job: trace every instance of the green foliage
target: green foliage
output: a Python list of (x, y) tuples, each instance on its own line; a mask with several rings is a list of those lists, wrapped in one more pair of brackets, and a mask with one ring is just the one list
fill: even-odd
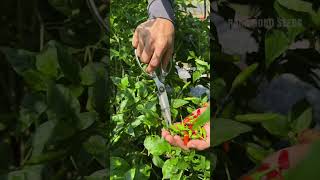
[[(307, 100), (303, 100), (293, 105), (288, 113), (282, 114), (261, 109), (255, 102), (257, 95), (264, 91), (270, 82), (284, 73), (292, 73), (301, 80), (309, 83), (315, 88), (320, 88), (312, 79), (312, 68), (319, 70), (319, 60), (310, 66), (308, 62), (314, 56), (320, 58), (315, 39), (319, 38), (319, 12), (317, 3), (301, 0), (288, 1), (284, 0), (270, 1), (256, 2), (242, 1), (241, 4), (229, 1), (218, 1), (218, 14), (226, 19), (232, 19), (235, 14), (249, 16), (255, 20), (272, 19), (274, 23), (272, 27), (254, 26), (247, 29), (257, 43), (258, 52), (244, 52), (245, 56), (240, 60), (233, 54), (227, 54), (224, 50), (223, 44), (220, 40), (213, 23), (211, 42), (211, 52), (215, 69), (213, 74), (212, 87), (213, 100), (216, 104), (217, 112), (213, 121), (212, 138), (212, 143), (218, 153), (221, 149), (225, 151), (217, 156), (218, 162), (214, 179), (236, 179), (250, 170), (248, 169), (242, 172), (237, 171), (247, 165), (248, 159), (252, 162), (251, 167), (258, 165), (266, 157), (278, 149), (278, 145), (285, 142), (289, 145), (294, 145), (298, 143), (297, 138), (302, 131), (314, 127), (313, 109)], [(313, 52), (310, 57), (306, 50), (299, 48), (293, 49), (292, 44), (300, 40), (311, 42), (307, 49)], [(289, 173), (288, 179), (312, 177), (302, 173), (303, 169), (300, 165), (301, 170), (296, 169)], [(296, 60), (290, 56), (291, 53), (300, 55), (298, 59), (303, 59), (302, 61)], [(315, 169), (311, 164), (316, 165), (315, 161), (310, 162), (310, 172)], [(229, 154), (225, 153), (226, 145), (230, 146)], [(247, 156), (242, 156), (245, 151)], [(271, 96), (266, 98), (275, 99)]]
[[(134, 55), (134, 50), (131, 43), (133, 33), (136, 27), (147, 19), (146, 6), (145, 1), (129, 1), (112, 2), (110, 21), (112, 30), (110, 55), (112, 70), (110, 73), (113, 84), (112, 106), (114, 110), (112, 115), (111, 150), (112, 157), (121, 159), (125, 162), (123, 166), (119, 165), (119, 172), (111, 172), (111, 177), (115, 179), (119, 178), (140, 179), (209, 179), (210, 175), (210, 165), (208, 155), (200, 155), (200, 153), (193, 151), (184, 151), (171, 145), (159, 136), (165, 124), (161, 114), (159, 103), (156, 92), (156, 87), (154, 81), (143, 73), (136, 62)], [(210, 88), (209, 83), (209, 60), (208, 21), (201, 21), (187, 14), (187, 16), (182, 8), (181, 11), (176, 11), (175, 55), (172, 70), (166, 78), (165, 84), (171, 87), (167, 89), (172, 115), (173, 123), (180, 121), (195, 109), (200, 107), (202, 103), (208, 101), (208, 97), (204, 95), (200, 98), (191, 96), (190, 92), (190, 88), (200, 85)], [(190, 66), (196, 68), (190, 72), (192, 78), (185, 82), (179, 78), (174, 65), (182, 66), (182, 63), (186, 63)], [(183, 1), (175, 2), (176, 8), (188, 4)], [(145, 169), (144, 173), (137, 173), (140, 168)], [(190, 28), (191, 25), (197, 28)], [(130, 8), (130, 12), (126, 11)]]
[[(1, 103), (0, 113), (1, 119), (0, 125), (1, 137), (7, 143), (0, 142), (1, 156), (7, 156), (7, 164), (0, 167), (0, 179), (38, 180), (47, 179), (107, 179), (107, 165), (106, 160), (109, 156), (106, 152), (108, 141), (106, 130), (109, 111), (108, 107), (108, 81), (105, 60), (108, 55), (105, 50), (109, 45), (105, 42), (106, 37), (99, 28), (86, 6), (85, 0), (69, 3), (69, 1), (49, 1), (29, 2), (29, 6), (23, 3), (18, 6), (26, 5), (29, 10), (23, 21), (16, 25), (12, 25), (14, 29), (19, 29), (10, 43), (0, 48), (2, 64), (7, 68), (1, 76), (1, 80), (8, 89), (1, 89), (1, 94), (12, 94), (10, 99), (1, 99), (10, 109), (3, 108)], [(74, 39), (73, 35), (79, 35), (79, 24), (89, 31), (96, 31), (91, 38), (82, 38)], [(29, 27), (36, 36), (37, 43), (28, 42), (30, 34), (26, 35), (20, 27)], [(17, 18), (21, 20), (24, 10), (19, 7), (16, 12)], [(39, 28), (39, 22), (44, 29), (33, 30), (33, 26)], [(36, 20), (38, 24), (33, 24), (32, 19)], [(99, 4), (101, 10), (106, 6)], [(4, 159), (0, 157), (1, 165)], [(68, 28), (69, 34), (65, 32)], [(4, 16), (11, 16), (9, 13)], [(52, 13), (56, 13), (53, 18)], [(98, 35), (98, 39), (93, 38)]]

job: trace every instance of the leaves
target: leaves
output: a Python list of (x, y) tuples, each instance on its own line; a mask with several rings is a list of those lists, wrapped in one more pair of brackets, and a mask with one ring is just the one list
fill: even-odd
[(48, 121), (39, 126), (39, 127), (36, 132), (33, 139), (33, 144), (32, 157), (38, 156), (42, 153), (44, 149), (46, 144), (52, 135), (54, 128), (56, 124), (54, 121)]
[(174, 108), (178, 108), (183, 106), (189, 103), (188, 101), (181, 99), (174, 99), (172, 102), (172, 107)]
[(130, 168), (129, 164), (123, 159), (119, 157), (111, 157), (110, 163), (110, 167), (111, 179), (113, 179), (117, 177), (122, 177)]
[(78, 62), (73, 59), (69, 49), (65, 46), (57, 42), (51, 41), (52, 44), (54, 44), (57, 50), (57, 53), (59, 64), (64, 75), (68, 80), (74, 83), (79, 82), (80, 80), (80, 66), (79, 62)]
[(287, 136), (290, 130), (289, 125), (287, 119), (288, 118), (284, 116), (276, 113), (258, 113), (256, 114), (252, 114), (238, 115), (234, 118), (239, 121), (246, 122), (261, 123), (264, 128), (270, 133), (277, 136)]
[(286, 117), (280, 114), (274, 113), (257, 113), (255, 114), (251, 114), (237, 115), (235, 116), (235, 120), (243, 122), (256, 122), (261, 123), (269, 121), (275, 121), (279, 119), (285, 119)]
[(82, 69), (80, 73), (81, 79), (81, 83), (84, 85), (90, 86), (94, 84), (98, 79), (100, 77), (105, 77), (106, 73), (106, 69), (105, 69), (103, 64), (101, 63), (89, 63)]
[(62, 85), (57, 85), (53, 83), (50, 83), (48, 88), (47, 97), (48, 104), (51, 111), (55, 113), (57, 117), (62, 118), (68, 117), (75, 118), (76, 118), (76, 114), (80, 112), (80, 106), (78, 100), (71, 94), (70, 90), (65, 87)]
[(252, 75), (256, 69), (257, 69), (258, 65), (259, 64), (255, 63), (249, 66), (245, 69), (238, 75), (237, 76), (232, 83), (232, 86), (230, 91), (232, 92), (241, 85), (243, 85)]
[(178, 172), (179, 168), (177, 167), (178, 161), (178, 159), (177, 158), (173, 158), (168, 160), (164, 163), (162, 170), (163, 178), (164, 179), (168, 179), (174, 175), (179, 173)]
[(293, 131), (293, 132), (298, 133), (299, 133), (308, 128), (309, 128), (312, 122), (313, 115), (312, 112), (312, 108), (309, 103), (305, 100), (303, 100), (295, 105), (289, 113), (289, 119), (291, 123), (292, 124), (290, 124)]
[(273, 62), (273, 61), (286, 51), (289, 46), (290, 41), (284, 32), (279, 30), (270, 30), (272, 31), (268, 31), (265, 37), (265, 43), (266, 65), (268, 68)]
[(1, 47), (0, 49), (5, 55), (7, 60), (18, 74), (22, 76), (23, 76), (26, 71), (35, 69), (35, 54), (29, 51), (19, 49), (15, 49), (11, 48)]
[(257, 164), (259, 163), (271, 153), (260, 146), (254, 143), (247, 143), (246, 146), (246, 150), (250, 159)]
[(48, 45), (45, 50), (41, 52), (42, 53), (36, 55), (36, 66), (39, 72), (40, 72), (48, 76), (48, 77), (55, 78), (58, 76), (59, 70), (59, 66), (57, 56), (57, 51), (55, 47), (54, 47), (52, 43), (48, 43)]
[(144, 143), (145, 148), (147, 149), (150, 154), (157, 156), (161, 155), (171, 150), (171, 147), (169, 143), (163, 139), (158, 136), (149, 136), (145, 138)]
[(208, 122), (210, 121), (210, 106), (208, 106), (204, 112), (198, 117), (196, 122), (193, 125), (193, 129), (197, 129), (198, 127), (203, 126)]
[(164, 161), (158, 156), (153, 156), (152, 161), (154, 165), (160, 168), (162, 168), (164, 163)]
[(251, 127), (250, 127), (246, 125), (229, 119), (224, 119), (218, 118), (216, 119), (215, 119), (213, 123), (214, 123), (211, 134), (212, 138), (213, 146), (216, 146), (224, 142), (234, 138), (238, 136), (243, 133), (245, 133), (251, 131)]

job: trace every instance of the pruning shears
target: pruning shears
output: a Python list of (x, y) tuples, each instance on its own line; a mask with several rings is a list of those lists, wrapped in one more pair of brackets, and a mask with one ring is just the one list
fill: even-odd
[(172, 66), (172, 62), (170, 60), (169, 65), (170, 63), (168, 72), (164, 70), (162, 65), (162, 61), (160, 64), (160, 72), (159, 77), (155, 71), (154, 71), (151, 73), (147, 73), (142, 66), (135, 50), (135, 54), (136, 60), (139, 66), (143, 72), (153, 79), (156, 85), (158, 91), (157, 93), (159, 101), (159, 104), (161, 108), (162, 115), (165, 120), (167, 127), (168, 127), (172, 124), (171, 121), (171, 117), (170, 106), (167, 93), (164, 82), (165, 78), (168, 74), (170, 71)]

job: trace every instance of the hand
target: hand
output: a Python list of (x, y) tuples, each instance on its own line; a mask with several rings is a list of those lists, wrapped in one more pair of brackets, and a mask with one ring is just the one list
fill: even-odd
[[(284, 170), (291, 168), (296, 167), (296, 165), (304, 159), (307, 155), (313, 142), (320, 139), (320, 132), (317, 130), (312, 129), (308, 129), (298, 134), (298, 144), (280, 150), (269, 155), (263, 160), (261, 165), (242, 177), (241, 180), (244, 179), (243, 180), (251, 174), (255, 172), (267, 171), (272, 167), (280, 167)], [(275, 178), (271, 178), (263, 177), (262, 180), (277, 179)], [(279, 173), (279, 172), (275, 170), (271, 173), (275, 174)]]
[[(186, 144), (188, 145), (184, 145), (184, 143), (181, 137), (177, 135), (173, 136), (170, 133), (170, 132), (164, 129), (162, 131), (162, 137), (168, 141), (171, 144), (175, 146), (177, 146), (185, 150), (194, 149), (198, 150), (202, 150), (206, 149), (210, 147), (210, 123), (206, 123), (208, 124), (205, 124), (204, 128), (206, 131), (207, 136), (204, 141), (199, 139), (195, 140), (191, 140)], [(205, 111), (206, 107), (200, 109), (202, 114)], [(196, 112), (195, 110), (194, 112)]]
[(137, 55), (140, 59), (142, 63), (148, 64), (146, 71), (149, 73), (153, 72), (160, 64), (162, 59), (162, 64), (164, 69), (168, 64), (170, 59), (173, 53), (174, 41), (174, 26), (172, 22), (166, 19), (160, 18), (155, 18), (157, 19), (152, 19), (145, 22), (139, 25), (136, 29), (133, 38), (132, 44), (135, 49), (137, 49)]

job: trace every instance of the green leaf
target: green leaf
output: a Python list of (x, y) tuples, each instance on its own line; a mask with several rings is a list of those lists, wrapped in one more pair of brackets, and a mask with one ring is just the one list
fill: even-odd
[(0, 47), (0, 52), (1, 50), (4, 54), (7, 60), (18, 74), (23, 76), (25, 74), (22, 74), (28, 70), (35, 70), (35, 53), (29, 52), (29, 51), (3, 47)]
[(41, 177), (43, 166), (41, 165), (36, 165), (32, 166), (27, 166), (25, 167), (21, 170), (9, 172), (7, 176), (8, 180), (42, 180), (42, 177)]
[(219, 79), (214, 79), (212, 83), (212, 88), (211, 88), (212, 93), (210, 94), (213, 94), (213, 98), (216, 100), (218, 100), (225, 96), (226, 92), (226, 85), (225, 81), (221, 78), (217, 78)]
[(108, 169), (101, 169), (103, 170), (99, 170), (93, 173), (89, 176), (87, 176), (86, 175), (85, 180), (100, 180), (107, 179), (107, 173)]
[(36, 156), (41, 155), (43, 151), (45, 146), (49, 140), (53, 133), (56, 123), (53, 121), (47, 121), (39, 126), (36, 130), (35, 134), (33, 138), (32, 145), (32, 154), (31, 158), (32, 158)]
[(152, 159), (153, 164), (158, 167), (161, 168), (162, 168), (162, 167), (164, 163), (164, 162), (159, 156), (155, 155), (154, 155)]
[(285, 0), (277, 0), (278, 3), (283, 6), (291, 10), (293, 10), (299, 12), (303, 12), (308, 13), (313, 10), (312, 5), (311, 3), (305, 1), (299, 0), (289, 0), (291, 1)]
[(66, 155), (68, 151), (67, 149), (59, 149), (61, 150), (45, 152), (41, 154), (34, 156), (33, 156), (24, 164), (29, 165), (33, 165), (46, 163), (55, 160), (57, 160), (65, 156), (67, 156)]
[(58, 10), (65, 15), (71, 15), (71, 10), (68, 5), (68, 1), (66, 0), (50, 0), (47, 2), (49, 2), (51, 6), (52, 6)]
[(129, 85), (129, 81), (128, 76), (126, 76), (122, 78), (120, 82), (120, 86), (122, 89), (126, 89)]
[(135, 172), (134, 180), (148, 180), (150, 179), (151, 167), (147, 164), (140, 164), (136, 167)]
[(0, 131), (2, 131), (6, 129), (6, 125), (0, 122)]
[(266, 121), (262, 123), (262, 126), (271, 134), (277, 136), (288, 136), (289, 131), (290, 133), (290, 128), (289, 123), (286, 117), (282, 117), (284, 118), (275, 119), (271, 121)]
[(136, 168), (131, 168), (131, 169), (127, 171), (124, 175), (124, 179), (127, 180), (134, 180), (136, 171)]
[(208, 122), (210, 121), (210, 107), (207, 107), (209, 108), (205, 108), (207, 109), (198, 117), (196, 122), (194, 123), (193, 128), (196, 129), (199, 127), (203, 126)]
[(254, 143), (247, 143), (246, 146), (246, 150), (249, 157), (252, 161), (256, 164), (260, 163), (262, 160), (266, 158), (266, 156), (270, 154), (272, 152), (270, 152), (266, 150), (260, 146)]
[(229, 119), (224, 119), (218, 118), (213, 121), (213, 127), (211, 131), (211, 137), (213, 144), (213, 146), (216, 146), (224, 142), (234, 138), (238, 136), (243, 133), (245, 133), (249, 131), (251, 131), (251, 127), (250, 127), (246, 125)]
[(289, 113), (289, 119), (291, 123), (292, 130), (296, 133), (299, 133), (308, 128), (309, 128), (312, 122), (312, 109), (309, 103), (305, 100), (294, 105), (292, 109)]
[(243, 122), (255, 122), (260, 123), (268, 121), (277, 121), (279, 119), (285, 119), (286, 117), (280, 114), (274, 113), (257, 113), (255, 114), (249, 114), (239, 115), (235, 116), (235, 120)]
[(36, 66), (38, 70), (38, 71), (46, 75), (51, 78), (55, 78), (54, 79), (58, 76), (59, 69), (59, 66), (57, 56), (57, 51), (55, 47), (51, 45), (53, 44), (51, 43), (49, 43), (47, 47), (39, 54), (36, 57)]
[(241, 85), (245, 83), (252, 75), (254, 73), (258, 66), (258, 63), (255, 63), (249, 66), (245, 69), (239, 74), (237, 76), (234, 80), (232, 84), (231, 90), (230, 91), (232, 92)]
[(173, 99), (173, 100), (172, 104), (173, 108), (178, 108), (185, 105), (189, 103), (188, 101), (181, 99)]
[(144, 145), (148, 152), (149, 153), (156, 156), (159, 155), (157, 156), (164, 154), (165, 152), (169, 152), (171, 149), (171, 147), (169, 143), (163, 139), (158, 136), (147, 136), (145, 140), (144, 141)]
[(89, 138), (89, 139), (83, 143), (84, 149), (89, 153), (96, 156), (103, 155), (105, 154), (106, 144), (106, 139), (101, 136), (95, 135), (90, 137)]
[(199, 72), (198, 70), (192, 73), (193, 82), (195, 82), (200, 78), (202, 74), (200, 70)]
[(274, 30), (270, 30), (266, 33), (265, 40), (265, 46), (266, 62), (265, 62), (267, 67), (269, 67), (274, 61), (277, 58), (287, 50), (290, 44), (289, 40), (286, 34), (282, 31), (272, 29)]
[(34, 90), (37, 91), (45, 91), (47, 90), (47, 86), (45, 77), (40, 72), (32, 70), (28, 70), (24, 72), (23, 73), (22, 77), (23, 76), (26, 83), (26, 84)]
[(47, 100), (49, 107), (50, 110), (55, 113), (58, 118), (70, 118), (70, 117), (74, 119), (77, 118), (77, 115), (80, 111), (80, 105), (77, 99), (71, 94), (70, 90), (62, 85), (51, 83), (49, 83), (47, 94)]
[(58, 61), (61, 69), (65, 77), (70, 81), (76, 83), (80, 81), (80, 65), (78, 61), (76, 61), (73, 59), (69, 49), (65, 46), (59, 43), (52, 41), (51, 42), (53, 45), (54, 43), (57, 50)]
[(174, 175), (177, 174), (179, 169), (178, 169), (177, 165), (179, 161), (179, 159), (177, 158), (172, 158), (165, 161), (165, 163), (163, 165), (162, 169), (163, 179), (168, 179)]
[(94, 109), (87, 109), (90, 110), (95, 110), (100, 114), (105, 114), (108, 107), (108, 97), (110, 89), (109, 90), (108, 83), (107, 74), (104, 74), (104, 76), (97, 76), (96, 82), (94, 83), (92, 87), (89, 88), (89, 100), (88, 105), (92, 107)]
[(129, 164), (122, 158), (118, 157), (111, 157), (110, 166), (111, 179), (113, 179), (113, 177), (123, 177), (124, 175), (130, 168)]
[(106, 69), (105, 69), (103, 64), (102, 63), (98, 63), (94, 62), (96, 63), (90, 63), (85, 66), (80, 73), (81, 81), (82, 84), (85, 85), (89, 86), (95, 83), (97, 79), (97, 77), (104, 77), (106, 73)]
[(98, 117), (99, 118), (97, 113), (95, 112), (83, 112), (85, 113), (80, 113), (79, 116), (78, 129), (81, 130), (87, 129), (89, 127), (96, 121), (98, 121)]

